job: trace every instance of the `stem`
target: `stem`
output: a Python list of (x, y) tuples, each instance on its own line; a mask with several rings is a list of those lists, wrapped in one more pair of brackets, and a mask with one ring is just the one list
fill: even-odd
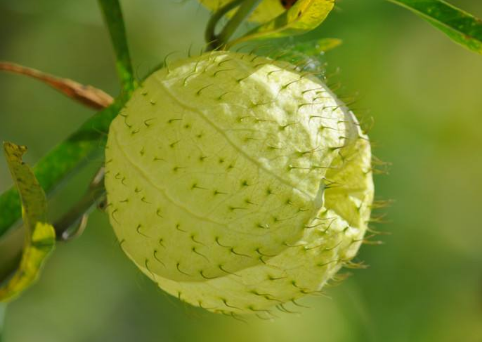
[(261, 0), (245, 0), (231, 20), (227, 24), (222, 31), (219, 36), (219, 41), (223, 43), (223, 45), (227, 43), (231, 37), (248, 16), (253, 12), (256, 7), (260, 4)]
[(105, 174), (103, 166), (95, 176), (88, 190), (85, 194), (74, 207), (57, 221), (53, 224), (56, 232), (57, 240), (64, 241), (70, 240), (80, 235), (86, 227), (88, 219), (88, 215), (104, 200), (106, 192), (104, 186), (104, 176)]
[[(86, 121), (79, 129), (40, 160), (38, 164), (34, 167), (34, 172), (39, 182), (48, 196), (52, 195), (57, 188), (94, 156), (105, 148), (108, 131), (111, 121), (115, 118), (127, 99), (121, 97), (112, 105)], [(0, 237), (20, 220), (21, 216), (21, 207), (19, 197), (16, 189), (12, 188), (0, 195), (0, 206), (1, 210), (0, 221)]]
[[(229, 40), (239, 27), (261, 2), (261, 0), (236, 0), (225, 6), (215, 13), (208, 24), (208, 27), (206, 33), (206, 38), (209, 45), (208, 50), (216, 49), (225, 46)], [(228, 22), (219, 35), (215, 35), (215, 27), (218, 21), (228, 12), (239, 5), (239, 8), (233, 17)], [(227, 6), (234, 6), (231, 8)]]
[(136, 88), (137, 82), (135, 79), (128, 46), (124, 21), (120, 4), (118, 0), (98, 0), (104, 17), (104, 19), (109, 31), (112, 45), (113, 45), (116, 57), (116, 66), (118, 75), (120, 79), (123, 91), (128, 95)]
[[(47, 195), (51, 195), (55, 189), (61, 185), (71, 174), (78, 170), (91, 158), (105, 147), (106, 139), (111, 121), (115, 118), (137, 85), (134, 76), (129, 53), (124, 22), (120, 5), (118, 0), (99, 0), (115, 51), (117, 71), (122, 84), (123, 92), (113, 104), (88, 120), (73, 134), (66, 140), (61, 143), (45, 156), (40, 161), (34, 168), (35, 175)], [(12, 188), (0, 195), (0, 238), (10, 229), (20, 223), (21, 209), (20, 200), (16, 189)]]
[(206, 28), (205, 37), (206, 42), (210, 45), (216, 45), (217, 37), (215, 31), (217, 25), (219, 21), (223, 17), (229, 12), (243, 3), (244, 0), (235, 0), (222, 7), (213, 14), (208, 23)]

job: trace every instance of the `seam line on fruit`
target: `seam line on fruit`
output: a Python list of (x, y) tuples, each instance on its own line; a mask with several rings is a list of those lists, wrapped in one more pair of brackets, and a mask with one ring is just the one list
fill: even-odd
[(259, 168), (275, 178), (281, 183), (286, 186), (287, 186), (300, 193), (310, 201), (312, 201), (314, 198), (309, 194), (302, 190), (297, 188), (284, 179), (265, 167), (260, 163), (254, 159), (250, 157), (247, 153), (238, 146), (232, 142), (230, 138), (226, 134), (226, 133), (210, 120), (206, 116), (203, 112), (184, 103), (178, 100), (167, 88), (164, 83), (160, 81), (162, 88), (168, 95), (182, 107), (191, 111), (199, 114), (201, 118), (202, 118), (219, 133), (225, 138), (227, 142), (245, 158), (254, 164)]
[[(164, 194), (165, 198), (177, 207), (196, 218), (202, 221), (208, 222), (222, 227), (231, 229), (231, 230), (243, 235), (250, 236), (260, 236), (264, 235), (271, 234), (277, 230), (272, 228), (272, 230), (263, 234), (252, 234), (245, 232), (240, 231), (233, 229), (232, 222), (226, 223), (222, 223), (208, 218), (204, 216), (200, 216), (187, 208), (171, 198), (164, 189), (155, 184), (141, 168), (135, 163), (133, 161), (125, 151), (120, 146), (117, 135), (116, 133), (114, 140), (116, 144), (128, 163), (132, 165), (137, 171), (142, 178), (160, 192)], [(112, 129), (113, 133), (115, 130), (113, 127)]]

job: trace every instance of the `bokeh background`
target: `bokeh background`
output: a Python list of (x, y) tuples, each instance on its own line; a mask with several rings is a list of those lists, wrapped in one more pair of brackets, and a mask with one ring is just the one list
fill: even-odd
[[(463, 49), (408, 11), (381, 0), (343, 0), (325, 23), (314, 32), (300, 38), (339, 37), (345, 44), (325, 56), (330, 68), (342, 70), (335, 78), (343, 84), (341, 92), (347, 96), (359, 94), (353, 108), (365, 117), (373, 117), (374, 125), (370, 132), (376, 156), (392, 164), (387, 175), (376, 176), (377, 198), (395, 200), (390, 208), (383, 210), (387, 222), (375, 228), (391, 234), (381, 236), (382, 246), (363, 246), (358, 259), (371, 266), (367, 269), (350, 271), (353, 275), (340, 285), (327, 290), (328, 297), (311, 298), (303, 302), (312, 308), (300, 310), (302, 314), (283, 315), (273, 322), (254, 320), (245, 323), (189, 307), (164, 294), (135, 268), (119, 249), (105, 214), (95, 212), (82, 238), (57, 247), (37, 285), (7, 308), (5, 342), (213, 341), (289, 342), (294, 341), (358, 342), (367, 341), (400, 342), (481, 342), (482, 336), (482, 57)], [(113, 54), (96, 1), (32, 0), (0, 0), (0, 60), (13, 61), (99, 87), (114, 95), (119, 91), (113, 63)], [(29, 146), (28, 162), (34, 162), (94, 113), (37, 82), (20, 76), (0, 74), (0, 138)], [(136, 74), (143, 75), (171, 52), (179, 51), (173, 58), (184, 56), (192, 43), (197, 50), (202, 46), (203, 28), (210, 15), (193, 0), (124, 0), (123, 4)], [(93, 158), (85, 171), (72, 180), (72, 185), (54, 199), (51, 209), (53, 217), (80, 196), (89, 177), (102, 160)], [(482, 17), (482, 2), (474, 0), (452, 0), (455, 4)], [(5, 162), (0, 160), (0, 191), (12, 185)]]

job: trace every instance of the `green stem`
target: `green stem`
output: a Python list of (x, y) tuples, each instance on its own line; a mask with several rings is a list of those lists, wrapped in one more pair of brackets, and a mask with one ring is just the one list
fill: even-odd
[[(117, 70), (122, 84), (123, 94), (110, 106), (88, 120), (73, 134), (44, 157), (39, 162), (34, 168), (35, 175), (47, 195), (51, 195), (68, 177), (83, 166), (86, 162), (104, 149), (110, 124), (125, 103), (136, 86), (128, 48), (124, 22), (118, 0), (99, 0), (115, 51)], [(12, 188), (0, 195), (0, 206), (1, 210), (0, 221), (0, 238), (12, 227), (20, 222), (21, 214), (21, 206), (17, 191)]]
[(207, 25), (205, 34), (205, 38), (206, 42), (210, 45), (216, 45), (217, 37), (215, 31), (216, 31), (216, 27), (219, 21), (228, 13), (235, 8), (241, 5), (244, 0), (234, 0), (218, 10), (214, 12)]
[(129, 50), (127, 42), (126, 31), (124, 21), (120, 4), (118, 0), (98, 0), (107, 26), (110, 34), (111, 41), (113, 45), (116, 57), (116, 62), (117, 72), (120, 79), (123, 91), (128, 95), (136, 88), (137, 82), (134, 77)]
[[(40, 160), (38, 164), (34, 167), (34, 172), (40, 184), (45, 191), (47, 195), (51, 196), (57, 188), (71, 175), (97, 154), (105, 148), (109, 126), (111, 122), (116, 116), (122, 107), (125, 101), (124, 99), (118, 99), (114, 104), (89, 119), (75, 132), (68, 138)], [(0, 206), (1, 210), (0, 221), (0, 237), (13, 226), (20, 222), (21, 214), (21, 209), (19, 197), (16, 189), (12, 188), (0, 195)]]
[[(206, 39), (209, 44), (208, 50), (211, 50), (223, 47), (228, 44), (229, 40), (234, 34), (239, 27), (256, 8), (260, 4), (261, 0), (236, 0), (225, 6), (215, 13), (208, 24), (208, 27), (206, 33)], [(219, 35), (215, 35), (215, 28), (218, 21), (227, 13), (234, 8), (239, 6), (239, 8), (232, 18), (228, 22)]]
[(254, 11), (256, 7), (260, 4), (261, 0), (245, 0), (231, 20), (227, 24), (222, 31), (219, 36), (219, 41), (224, 44), (228, 43), (228, 42), (231, 37), (250, 14)]
[(75, 206), (54, 224), (57, 240), (64, 241), (70, 240), (80, 235), (86, 227), (88, 219), (88, 215), (105, 199), (106, 192), (104, 186), (104, 168), (102, 167), (96, 175), (85, 195), (77, 202)]

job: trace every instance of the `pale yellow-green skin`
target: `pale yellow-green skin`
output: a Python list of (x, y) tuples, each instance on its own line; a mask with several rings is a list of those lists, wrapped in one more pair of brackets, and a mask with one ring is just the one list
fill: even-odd
[[(267, 22), (273, 19), (284, 12), (286, 9), (282, 5), (280, 0), (263, 0), (257, 8), (253, 12), (248, 19), (250, 21), (262, 23)], [(200, 0), (200, 3), (209, 9), (215, 11), (229, 3), (234, 0)]]
[(298, 73), (291, 65), (256, 56), (230, 52), (211, 52), (200, 56), (176, 62), (148, 77), (111, 125), (106, 152), (106, 182), (110, 219), (123, 249), (142, 271), (164, 290), (186, 302), (224, 314), (267, 313), (271, 307), (320, 291), (326, 282), (357, 253), (367, 227), (373, 195), (370, 145), (353, 115), (319, 79)]

